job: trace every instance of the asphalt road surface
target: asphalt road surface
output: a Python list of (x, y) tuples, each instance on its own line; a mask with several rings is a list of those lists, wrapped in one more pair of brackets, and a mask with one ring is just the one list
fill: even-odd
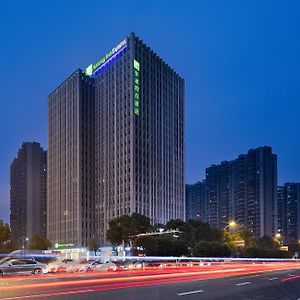
[(261, 299), (300, 300), (300, 263), (280, 263), (248, 264), (236, 263), (227, 265), (219, 264), (209, 266), (176, 268), (135, 271), (103, 273), (57, 274), (50, 274), (39, 276), (0, 277), (0, 299), (72, 299), (135, 300), (152, 300), (161, 299), (165, 300), (174, 299), (183, 300), (208, 299), (228, 299), (232, 300), (239, 299)]

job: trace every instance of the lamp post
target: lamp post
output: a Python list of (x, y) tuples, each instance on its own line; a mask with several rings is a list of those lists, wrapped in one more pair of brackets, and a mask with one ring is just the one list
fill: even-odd
[(278, 241), (280, 245), (282, 245), (281, 242), (281, 235), (279, 232), (275, 234), (274, 238)]
[(23, 254), (24, 258), (26, 255), (25, 255), (27, 244), (29, 240), (29, 239), (27, 236), (23, 241)]
[(233, 229), (237, 226), (237, 222), (233, 220), (232, 220), (230, 221), (229, 221), (228, 225), (224, 227), (224, 231), (225, 230), (228, 228), (230, 229), (228, 230)]

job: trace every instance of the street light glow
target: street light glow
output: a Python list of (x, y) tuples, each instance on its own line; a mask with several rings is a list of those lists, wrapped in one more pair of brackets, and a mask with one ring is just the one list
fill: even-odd
[(234, 227), (238, 224), (234, 221), (230, 221), (229, 223), (229, 227)]

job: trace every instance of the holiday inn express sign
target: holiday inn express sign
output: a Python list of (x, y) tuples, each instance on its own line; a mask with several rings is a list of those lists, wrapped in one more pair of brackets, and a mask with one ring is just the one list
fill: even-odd
[(89, 65), (86, 69), (85, 73), (89, 76), (93, 75), (95, 72), (105, 65), (127, 46), (127, 39), (125, 39), (115, 47), (97, 62), (94, 64)]

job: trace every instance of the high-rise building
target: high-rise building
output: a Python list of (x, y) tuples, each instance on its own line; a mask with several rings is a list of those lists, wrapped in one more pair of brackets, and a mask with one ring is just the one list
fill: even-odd
[(213, 165), (206, 169), (207, 199), (208, 207), (207, 220), (210, 225), (215, 228), (225, 228), (230, 220), (233, 219), (233, 211), (232, 207), (233, 203), (232, 190), (232, 163), (227, 161), (223, 161), (220, 165)]
[(95, 209), (94, 192), (94, 83), (82, 70), (77, 70), (71, 76), (49, 95), (48, 102), (48, 213), (47, 218), (48, 238), (51, 242), (62, 244), (86, 245), (88, 239), (92, 237), (94, 233), (94, 211)]
[(240, 227), (251, 232), (254, 238), (258, 238), (266, 235), (273, 236), (277, 231), (277, 156), (272, 153), (271, 147), (260, 147), (258, 148), (249, 150), (247, 154), (240, 155), (236, 160), (222, 162), (220, 165), (214, 165), (206, 169), (206, 178), (208, 197), (208, 222), (213, 226), (217, 228), (225, 228), (230, 220), (235, 220)]
[(108, 228), (108, 222), (115, 217), (136, 212), (149, 216), (153, 223), (165, 223), (171, 219), (184, 219), (185, 204), (184, 199), (184, 80), (167, 64), (145, 44), (132, 33), (97, 62), (87, 67), (85, 72), (78, 70), (49, 96), (49, 205), (52, 209), (48, 218), (49, 238), (57, 242), (64, 242), (85, 245), (88, 237), (95, 236), (105, 243), (105, 235)]
[(281, 235), (281, 240), (285, 245), (287, 241), (287, 216), (288, 218), (287, 209), (287, 199), (284, 186), (278, 186), (277, 189), (277, 200), (278, 220), (278, 233), (282, 234)]
[(282, 186), (278, 186), (278, 192), (277, 196), (278, 200), (278, 231), (281, 235), (281, 241), (285, 244), (295, 244), (299, 242), (300, 236), (300, 183), (286, 183)]
[(47, 183), (47, 152), (36, 142), (25, 142), (18, 151), (17, 155), (13, 160), (10, 167), (10, 208), (11, 206), (10, 222), (13, 242), (20, 247), (25, 246), (26, 240), (30, 240), (34, 234), (46, 238), (46, 227)]
[(186, 220), (200, 220), (204, 222), (207, 222), (207, 193), (205, 180), (201, 182), (198, 182), (194, 184), (186, 184), (185, 188), (186, 210)]

